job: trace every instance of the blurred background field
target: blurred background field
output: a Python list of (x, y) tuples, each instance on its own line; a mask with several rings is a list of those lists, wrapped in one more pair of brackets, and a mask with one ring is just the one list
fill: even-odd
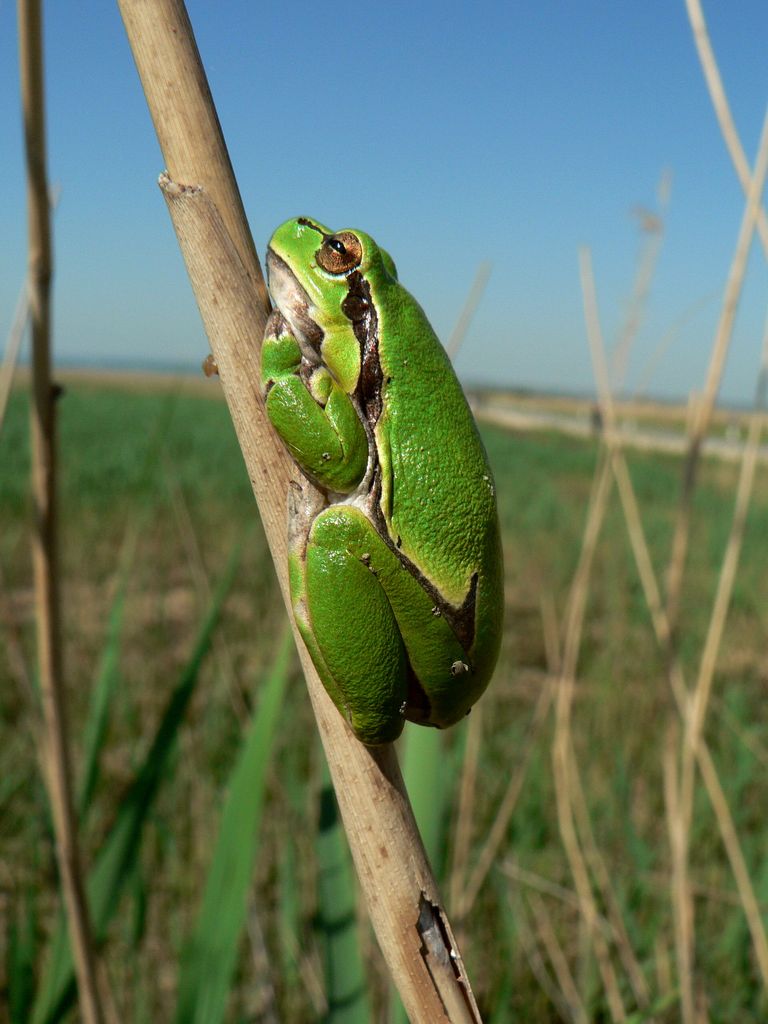
[[(104, 933), (105, 960), (120, 1021), (171, 1020), (175, 1008), (180, 957), (197, 918), (226, 793), (248, 723), (281, 645), (285, 619), (245, 471), (217, 382), (180, 378), (92, 379), (66, 374), (60, 408), (62, 567), (66, 674), (77, 778), (81, 782), (95, 695), (107, 659), (111, 678), (83, 842), (87, 866), (95, 862), (198, 638), (213, 593), (235, 565), (197, 680), (142, 823), (136, 853)], [(559, 831), (553, 770), (555, 647), (579, 558), (599, 439), (482, 428), (496, 476), (506, 560), (506, 625), (500, 664), (490, 690), (466, 722), (443, 735), (407, 727), (435, 739), (442, 752), (436, 777), (421, 803), (439, 811), (431, 850), (481, 1006), (489, 1021), (576, 1019), (568, 973), (589, 1020), (610, 1019), (604, 983)], [(629, 945), (647, 985), (645, 1010), (628, 1019), (679, 1020), (663, 759), (674, 707), (616, 498), (612, 499), (597, 547), (579, 660), (571, 734), (596, 849), (611, 880), (623, 937), (590, 861), (599, 919), (625, 1006), (638, 1011), (625, 945)], [(27, 394), (22, 385), (13, 392), (0, 451), (2, 605), (0, 609), (0, 822), (0, 944), (5, 965), (0, 988), (0, 1019), (29, 1020), (57, 921), (57, 881), (46, 799), (36, 765), (35, 701), (23, 666), (33, 665), (33, 609), (29, 568)], [(327, 1013), (327, 934), (321, 926), (322, 874), (317, 874), (323, 762), (298, 665), (291, 654), (266, 777), (266, 799), (226, 1020), (314, 1020)], [(759, 468), (706, 732), (762, 908), (768, 905), (765, 806), (768, 756), (765, 539), (768, 534), (768, 477)], [(740, 902), (706, 796), (697, 791), (692, 825), (690, 874), (696, 910), (696, 956), (705, 981), (709, 1021), (765, 1021), (768, 1012)], [(680, 626), (682, 664), (692, 677), (698, 661), (733, 510), (737, 466), (708, 458), (699, 480)], [(627, 455), (657, 574), (667, 565), (680, 485), (681, 460), (652, 451)], [(388, 1020), (388, 984), (365, 921), (357, 938), (373, 1002), (370, 1019)], [(511, 782), (520, 788), (489, 869), (469, 906), (465, 886), (482, 856)], [(20, 995), (16, 967), (24, 939), (36, 980)], [(467, 739), (470, 728), (482, 737), (482, 755), (474, 763)], [(665, 418), (684, 422), (685, 410), (666, 407)]]

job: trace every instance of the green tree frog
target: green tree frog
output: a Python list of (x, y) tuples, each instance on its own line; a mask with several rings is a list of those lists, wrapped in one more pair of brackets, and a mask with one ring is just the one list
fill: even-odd
[(453, 368), (420, 306), (399, 282), (392, 258), (361, 230), (335, 231), (302, 216), (278, 227), (270, 241), (267, 256), (269, 290), (276, 308), (268, 320), (262, 352), (262, 380), (268, 417), (305, 476), (321, 491), (297, 483), (289, 501), (290, 588), (298, 626), (327, 691), (360, 740), (373, 746), (397, 739), (405, 720), (443, 728), (463, 718), (488, 685), (499, 651), (503, 606), (503, 565), (494, 484), (484, 447)]

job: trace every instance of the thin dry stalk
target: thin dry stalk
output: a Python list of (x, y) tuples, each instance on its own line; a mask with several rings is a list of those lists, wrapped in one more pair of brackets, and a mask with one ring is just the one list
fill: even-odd
[(445, 347), (450, 359), (454, 361), (463, 342), (474, 315), (484, 292), (491, 274), (491, 263), (483, 260), (478, 266), (475, 277), (460, 315)]
[(756, 459), (764, 418), (761, 414), (751, 420), (738, 483), (733, 518), (719, 577), (711, 616), (702, 652), (698, 676), (691, 699), (684, 737), (681, 801), (686, 830), (690, 831), (693, 806), (694, 774), (695, 757), (702, 734), (711, 693), (717, 657), (721, 643), (736, 574), (754, 482)]
[(3, 568), (0, 564), (0, 623), (3, 627), (4, 648), (8, 664), (27, 700), (29, 711), (29, 719), (34, 736), (38, 743), (44, 743), (44, 735), (40, 730), (39, 705), (38, 698), (28, 665), (18, 621), (6, 583)]
[(527, 917), (524, 901), (520, 898), (516, 903), (516, 913), (515, 917), (517, 930), (521, 946), (528, 962), (531, 972), (538, 982), (542, 990), (558, 1012), (562, 1020), (570, 1024), (575, 1020), (572, 1009), (565, 996), (558, 987), (557, 982), (552, 978), (539, 949), (536, 938)]
[(547, 668), (550, 676), (557, 677), (561, 670), (560, 631), (556, 606), (553, 595), (549, 590), (541, 595), (540, 603), (542, 622), (542, 630)]
[(611, 475), (609, 458), (601, 458), (596, 469), (578, 566), (572, 584), (566, 616), (561, 675), (558, 684), (552, 757), (559, 830), (579, 898), (583, 923), (595, 956), (606, 994), (609, 1010), (614, 1021), (626, 1020), (626, 1013), (607, 944), (596, 925), (598, 913), (586, 863), (580, 845), (574, 819), (572, 785), (572, 777), (575, 761), (572, 749), (570, 723), (575, 684), (575, 677), (592, 566), (597, 542), (604, 518), (610, 491)]
[(28, 280), (32, 338), (32, 490), (35, 518), (32, 544), (39, 679), (47, 766), (45, 775), (54, 826), (58, 865), (73, 954), (81, 1012), (86, 1024), (101, 1024), (104, 1020), (97, 980), (97, 968), (85, 895), (75, 820), (63, 682), (57, 538), (55, 390), (51, 378), (50, 331), (50, 285), (52, 270), (49, 196), (47, 183), (41, 11), (39, 0), (18, 0), (20, 71), (27, 167), (28, 242), (29, 247)]
[(454, 851), (449, 882), (449, 903), (456, 918), (460, 921), (466, 916), (466, 902), (464, 896), (464, 882), (467, 871), (474, 820), (475, 795), (478, 769), (483, 733), (483, 703), (474, 708), (469, 722), (459, 788), (459, 795), (453, 846)]
[(589, 1016), (580, 995), (572, 974), (566, 957), (558, 940), (549, 915), (543, 900), (535, 892), (528, 892), (528, 900), (540, 940), (548, 956), (564, 998), (570, 1009), (573, 1019), (579, 1024), (588, 1024)]
[(679, 663), (671, 651), (671, 632), (645, 539), (642, 521), (627, 466), (621, 447), (621, 438), (618, 431), (614, 399), (610, 385), (605, 350), (600, 323), (594, 278), (589, 250), (585, 249), (580, 252), (580, 272), (588, 340), (604, 428), (604, 435), (626, 520), (636, 562), (655, 629), (670, 659), (670, 676), (673, 689), (682, 708), (687, 704), (687, 693)]
[[(20, 291), (7, 339), (0, 371), (0, 433), (3, 425), (19, 355), (24, 336), (29, 320), (29, 282), (25, 279)], [(55, 211), (58, 200), (58, 190), (55, 196), (50, 199), (51, 212)]]
[(714, 296), (716, 293), (709, 293), (688, 306), (673, 322), (666, 332), (660, 338), (656, 347), (647, 360), (642, 370), (638, 375), (638, 381), (630, 401), (639, 401), (644, 398), (657, 371), (659, 366), (684, 326), (698, 314)]
[[(579, 898), (576, 892), (535, 873), (522, 868), (513, 861), (506, 861), (502, 866), (502, 871), (511, 878), (521, 882), (527, 887), (545, 895), (549, 896), (577, 910), (580, 908)], [(612, 940), (616, 937), (611, 923), (603, 914), (598, 914), (596, 920), (599, 927), (607, 939)]]
[[(170, 461), (166, 460), (165, 473), (179, 532), (201, 609), (209, 606), (212, 598), (212, 590), (199, 541), (190, 513), (188, 504), (179, 479)], [(227, 689), (233, 709), (242, 727), (249, 721), (250, 713), (241, 689), (237, 683), (233, 657), (225, 638), (220, 631), (215, 631), (212, 638), (212, 645), (217, 667), (217, 675), (221, 677)]]
[(695, 1024), (692, 951), (693, 937), (692, 903), (690, 895), (690, 886), (687, 876), (687, 858), (679, 802), (679, 788), (676, 760), (677, 740), (674, 729), (670, 728), (663, 756), (665, 806), (672, 865), (671, 876), (671, 886), (678, 980), (680, 990), (682, 1020), (683, 1024)]
[(458, 916), (462, 918), (470, 912), (494, 862), (506, 835), (508, 827), (518, 801), (533, 753), (550, 709), (553, 692), (553, 681), (549, 680), (539, 693), (532, 720), (526, 732), (527, 739), (522, 757), (510, 781), (499, 805), (492, 825), (476, 863), (463, 889), (459, 891), (457, 902), (451, 905), (456, 907)]
[(752, 940), (763, 986), (768, 991), (768, 943), (761, 908), (756, 895), (727, 800), (708, 749), (700, 742), (697, 754), (697, 762), (711, 802), (731, 867)]
[(653, 960), (657, 978), (657, 989), (662, 999), (672, 992), (674, 983), (673, 981), (672, 964), (665, 936), (660, 930), (656, 936), (654, 944), (654, 956)]
[[(679, 659), (672, 647), (671, 630), (653, 568), (634, 491), (618, 437), (614, 429), (615, 413), (612, 394), (607, 384), (607, 369), (600, 331), (593, 277), (590, 262), (586, 258), (582, 266), (592, 355), (608, 441), (612, 451), (612, 465), (634, 555), (657, 640), (667, 659), (670, 685), (681, 718), (685, 724), (691, 720), (690, 707), (691, 703)], [(696, 756), (738, 888), (764, 984), (768, 985), (768, 944), (756, 897), (726, 799), (703, 736), (699, 735)], [(690, 929), (683, 922), (677, 930), (680, 941), (693, 936), (693, 902), (686, 860), (678, 872), (674, 906), (682, 919), (690, 919)], [(744, 453), (744, 458), (755, 459), (759, 442), (759, 432), (752, 442), (754, 450)], [(689, 967), (692, 971), (692, 945), (685, 954)], [(746, 511), (747, 504), (743, 498), (735, 503)], [(762, 358), (768, 357), (768, 334)], [(758, 386), (757, 404), (761, 400)]]
[(697, 407), (689, 439), (689, 447), (683, 470), (683, 488), (673, 537), (667, 583), (667, 613), (673, 633), (676, 628), (689, 539), (693, 497), (703, 441), (711, 420), (730, 343), (734, 321), (746, 271), (747, 261), (753, 238), (756, 221), (761, 210), (761, 198), (768, 169), (768, 109), (764, 118), (754, 173), (747, 190), (747, 198), (733, 258), (727, 279), (721, 312), (715, 337), (704, 389)]
[(588, 808), (577, 766), (574, 761), (572, 775), (572, 792), (576, 823), (585, 853), (586, 861), (600, 890), (619, 954), (630, 983), (638, 1005), (642, 1009), (646, 1009), (650, 1001), (650, 991), (625, 926), (620, 907), (612, 886), (609, 872), (594, 837)]
[[(574, 760), (571, 773), (572, 799), (578, 823), (578, 828), (591, 870), (601, 890), (616, 937), (619, 951), (640, 1007), (647, 1006), (650, 997), (647, 984), (634, 952), (615, 897), (608, 872), (595, 842), (577, 767)], [(580, 274), (587, 332), (593, 367), (603, 419), (605, 440), (608, 452), (608, 462), (615, 474), (614, 464), (618, 446), (615, 411), (599, 317), (590, 251), (584, 247), (580, 252)]]
[[(719, 126), (743, 190), (747, 194), (750, 186), (751, 176), (750, 166), (735, 125), (709, 36), (700, 0), (686, 0), (686, 6), (697, 50)], [(757, 227), (765, 253), (768, 255), (768, 218), (762, 206), (757, 212)]]
[[(670, 650), (670, 631), (647, 545), (634, 492), (623, 455), (616, 452), (614, 468), (631, 544), (658, 643), (662, 651), (669, 657), (668, 670), (671, 689), (681, 721), (686, 722), (690, 719), (690, 700), (679, 660)], [(696, 758), (731, 866), (750, 932), (763, 984), (768, 990), (768, 943), (758, 903), (726, 799), (704, 737), (700, 735), (696, 751)]]
[(14, 374), (29, 315), (29, 290), (26, 280), (20, 292), (4, 352), (3, 361), (0, 370), (0, 432), (3, 425)]
[[(290, 608), (287, 574), (286, 503), (296, 469), (266, 420), (259, 382), (259, 344), (266, 316), (267, 300), (257, 258), (186, 10), (180, 0), (121, 0), (120, 9), (168, 170), (161, 185), (195, 293), (257, 501), (286, 604)], [(366, 748), (356, 740), (324, 690), (300, 638), (294, 633), (357, 872), (379, 943), (411, 1020), (433, 1024), (443, 1021), (478, 1022), (480, 1018), (465, 971), (422, 846), (392, 747)]]
[(635, 275), (627, 316), (613, 355), (613, 388), (619, 394), (624, 386), (630, 353), (644, 317), (651, 285), (664, 237), (664, 216), (671, 192), (671, 173), (668, 169), (663, 171), (658, 187), (659, 213), (655, 214), (642, 208), (637, 211), (645, 237)]

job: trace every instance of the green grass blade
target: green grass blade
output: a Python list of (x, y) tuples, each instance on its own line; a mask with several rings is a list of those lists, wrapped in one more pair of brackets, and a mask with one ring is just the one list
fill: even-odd
[(324, 782), (321, 799), (317, 844), (318, 858), (318, 907), (316, 923), (323, 961), (328, 1008), (325, 1024), (366, 1024), (372, 1018), (357, 929), (356, 910), (356, 886), (350, 855), (327, 768), (324, 765)]
[[(181, 724), (198, 679), (201, 666), (209, 649), (213, 632), (236, 573), (240, 552), (239, 545), (232, 556), (201, 624), (193, 649), (172, 693), (146, 758), (120, 804), (115, 822), (88, 877), (86, 885), (94, 936), (97, 943), (103, 941), (110, 920), (117, 908), (121, 893), (131, 876), (139, 853), (143, 827), (165, 772)], [(52, 940), (51, 955), (41, 982), (31, 1024), (56, 1024), (71, 1005), (76, 991), (71, 954), (65, 922), (60, 919)]]
[(83, 767), (77, 802), (78, 818), (81, 826), (85, 821), (98, 780), (100, 757), (104, 744), (112, 699), (116, 691), (119, 677), (119, 661), (127, 579), (127, 573), (122, 573), (109, 616), (107, 631), (99, 668), (89, 706), (88, 716), (83, 735)]
[[(424, 846), (436, 879), (440, 881), (445, 866), (446, 852), (447, 802), (452, 782), (455, 759), (446, 757), (443, 735), (440, 730), (412, 725), (408, 727), (403, 738), (402, 772), (404, 780)], [(390, 985), (391, 1002), (389, 1019), (395, 1024), (407, 1024), (408, 1019), (395, 987)]]
[(443, 733), (436, 729), (409, 725), (404, 739), (403, 776), (422, 839), (436, 878), (440, 881), (445, 861), (447, 801), (452, 783), (452, 774), (449, 769), (453, 767), (454, 761), (446, 756)]
[(34, 996), (34, 979), (37, 949), (36, 935), (37, 924), (34, 900), (30, 893), (26, 895), (23, 909), (17, 912), (11, 921), (7, 938), (6, 967), (8, 1011), (11, 1024), (27, 1024)]
[(264, 686), (259, 705), (232, 774), (195, 931), (186, 945), (181, 961), (176, 1024), (217, 1024), (224, 1019), (229, 991), (235, 971), (241, 936), (245, 921), (268, 775), (275, 738), (279, 725), (293, 643), (292, 633), (286, 628), (275, 662)]

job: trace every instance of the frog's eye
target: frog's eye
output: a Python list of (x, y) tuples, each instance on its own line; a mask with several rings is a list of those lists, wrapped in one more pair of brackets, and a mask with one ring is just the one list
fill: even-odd
[(325, 239), (321, 248), (317, 250), (316, 257), (318, 265), (327, 272), (333, 274), (344, 274), (358, 267), (362, 259), (362, 246), (358, 237), (351, 232), (341, 232), (338, 234), (329, 236)]

